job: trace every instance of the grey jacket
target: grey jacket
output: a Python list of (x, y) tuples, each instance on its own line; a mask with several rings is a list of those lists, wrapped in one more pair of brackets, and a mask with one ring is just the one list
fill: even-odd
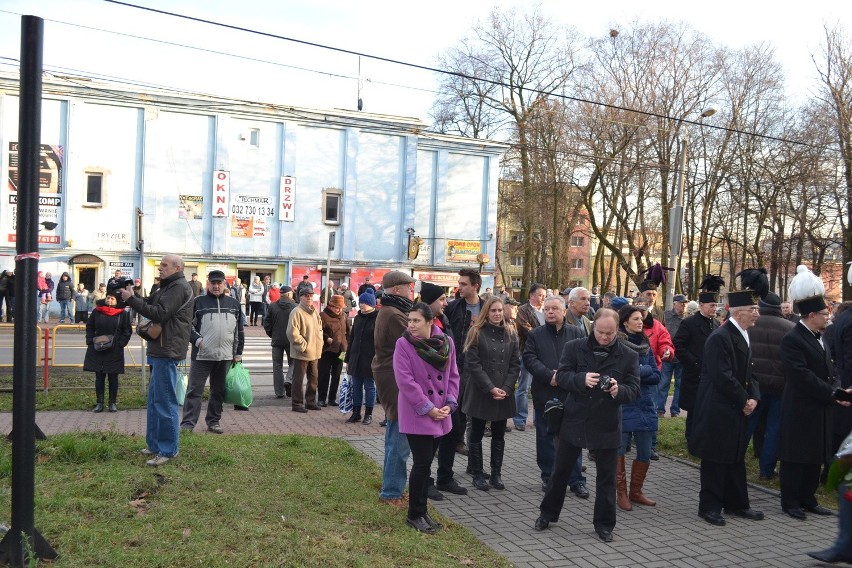
[(206, 361), (229, 361), (242, 354), (244, 343), (244, 333), (240, 307), (236, 299), (227, 294), (218, 297), (208, 293), (195, 298), (194, 304), (193, 325), (190, 340), (192, 344), (192, 359)]

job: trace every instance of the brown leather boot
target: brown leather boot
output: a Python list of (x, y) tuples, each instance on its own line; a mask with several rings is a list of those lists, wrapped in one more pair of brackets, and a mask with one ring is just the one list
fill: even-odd
[(629, 496), (629, 500), (640, 505), (651, 506), (655, 506), (656, 502), (648, 498), (642, 493), (642, 489), (650, 464), (647, 462), (641, 462), (633, 460), (631, 470), (631, 479)]
[(628, 495), (626, 475), (625, 464), (625, 456), (619, 456), (617, 463), (617, 474), (616, 478), (617, 498), (617, 506), (623, 510), (629, 511), (633, 508)]

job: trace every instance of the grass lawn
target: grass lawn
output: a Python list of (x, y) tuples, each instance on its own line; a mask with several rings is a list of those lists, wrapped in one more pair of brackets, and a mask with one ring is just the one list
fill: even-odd
[[(697, 464), (701, 461), (687, 451), (686, 442), (684, 434), (686, 420), (684, 416), (674, 418), (660, 418), (659, 425), (657, 450), (664, 455), (683, 459)], [(780, 485), (777, 477), (769, 481), (760, 481), (759, 476), (759, 460), (754, 457), (752, 444), (750, 445), (745, 457), (747, 480), (751, 483), (780, 491)], [(836, 494), (820, 486), (816, 494), (819, 504), (837, 510)]]
[[(381, 475), (376, 464), (342, 440), (292, 435), (212, 436), (182, 435), (180, 457), (159, 469), (144, 467), (145, 457), (137, 453), (145, 444), (139, 437), (110, 433), (74, 433), (53, 436), (37, 445), (35, 526), (61, 556), (52, 564), (58, 567), (251, 566), (326, 567), (459, 566), (507, 567), (511, 564), (480, 542), (463, 527), (441, 517), (446, 528), (433, 536), (422, 535), (405, 525), (406, 511), (378, 502)], [(11, 445), (4, 441), (0, 461), (0, 511), (10, 515)]]

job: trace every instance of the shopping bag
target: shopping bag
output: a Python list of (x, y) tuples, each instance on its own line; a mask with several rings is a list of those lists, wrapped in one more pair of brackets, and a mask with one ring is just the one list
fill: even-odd
[(347, 414), (353, 410), (353, 400), (352, 383), (350, 377), (346, 375), (344, 375), (339, 386), (338, 393), (338, 409), (340, 413)]
[(178, 376), (176, 387), (176, 395), (178, 404), (182, 406), (185, 402), (186, 393), (188, 386), (188, 377), (184, 372)]
[(249, 371), (239, 362), (234, 362), (226, 377), (224, 401), (227, 403), (248, 408), (253, 403), (253, 396)]

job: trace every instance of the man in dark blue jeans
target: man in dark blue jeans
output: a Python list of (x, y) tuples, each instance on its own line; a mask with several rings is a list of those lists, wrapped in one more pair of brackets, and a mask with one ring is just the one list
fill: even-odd
[[(563, 349), (566, 343), (581, 336), (578, 327), (565, 324), (566, 305), (561, 296), (551, 296), (545, 300), (543, 307), (545, 325), (534, 328), (528, 335), (523, 354), (524, 365), (532, 375), (532, 388), (536, 444), (536, 459), (541, 473), (542, 489), (546, 491), (552, 473), (556, 450), (556, 435), (548, 433), (544, 415), (544, 408), (547, 401), (556, 398), (564, 402), (567, 392), (556, 384), (556, 372)], [(582, 472), (582, 455), (579, 455), (569, 477), (568, 485), (573, 493), (581, 498), (586, 499), (589, 495)]]

